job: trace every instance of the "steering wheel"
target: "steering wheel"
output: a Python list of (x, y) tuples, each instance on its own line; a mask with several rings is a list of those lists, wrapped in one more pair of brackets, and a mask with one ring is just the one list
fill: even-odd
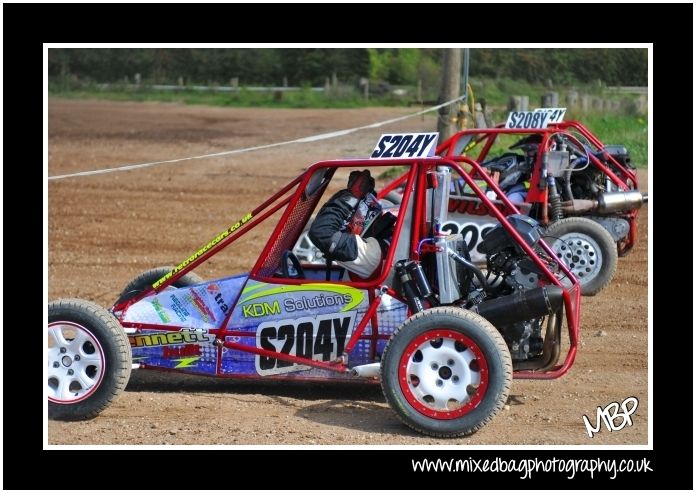
[[(294, 253), (289, 250), (287, 250), (282, 254), (281, 263), (282, 274), (284, 278), (293, 279), (304, 279), (305, 277), (304, 271), (298, 259)], [(289, 259), (295, 271), (295, 275), (290, 275), (290, 270), (288, 264)]]

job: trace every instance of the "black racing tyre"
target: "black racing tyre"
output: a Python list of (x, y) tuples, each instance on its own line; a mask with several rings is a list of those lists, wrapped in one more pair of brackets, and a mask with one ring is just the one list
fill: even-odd
[(493, 325), (478, 314), (455, 307), (436, 307), (413, 315), (395, 332), (385, 348), (381, 365), (382, 389), (389, 404), (403, 422), (414, 430), (431, 436), (447, 438), (472, 434), (491, 420), (506, 403), (512, 380), (512, 361), (505, 341)]
[(132, 362), (130, 345), (126, 335), (116, 318), (105, 309), (89, 301), (77, 299), (63, 299), (48, 304), (48, 415), (50, 419), (69, 420), (84, 420), (94, 418), (104, 409), (123, 391), (130, 377)]
[[(174, 267), (166, 266), (158, 267), (145, 271), (128, 283), (113, 306), (115, 306), (132, 298), (152, 286), (152, 284), (174, 269)], [(176, 288), (185, 287), (205, 282), (203, 278), (192, 272), (190, 272), (175, 281), (172, 286)]]
[[(560, 259), (564, 261), (579, 281), (582, 295), (587, 296), (595, 295), (605, 288), (613, 278), (618, 264), (618, 255), (616, 243), (607, 230), (598, 223), (589, 219), (580, 217), (570, 217), (554, 222), (547, 227), (544, 238)], [(570, 286), (570, 281), (564, 280), (563, 285)]]

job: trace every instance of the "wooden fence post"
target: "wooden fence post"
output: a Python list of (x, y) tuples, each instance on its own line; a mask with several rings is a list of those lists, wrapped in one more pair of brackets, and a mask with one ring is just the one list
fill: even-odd
[[(442, 103), (456, 99), (460, 94), (460, 87), (462, 60), (461, 48), (445, 48), (443, 55), (443, 63), (441, 85), (438, 102)], [(444, 141), (452, 135), (453, 117), (451, 108), (455, 105), (450, 104), (442, 107), (438, 111), (438, 121), (437, 128), (440, 135), (440, 140)]]
[(541, 107), (546, 108), (553, 108), (558, 107), (559, 103), (559, 92), (547, 92), (542, 95), (541, 100)]
[(529, 96), (525, 95), (522, 95), (520, 100), (520, 111), (528, 111), (529, 109)]
[(575, 108), (578, 104), (578, 100), (579, 96), (577, 91), (570, 90), (566, 95), (566, 104), (568, 108)]
[(521, 96), (510, 96), (508, 102), (508, 108), (507, 106), (508, 111), (512, 112), (513, 111), (520, 111), (521, 105)]
[(529, 96), (523, 95), (514, 95), (510, 97), (508, 103), (508, 111), (528, 111), (529, 105)]

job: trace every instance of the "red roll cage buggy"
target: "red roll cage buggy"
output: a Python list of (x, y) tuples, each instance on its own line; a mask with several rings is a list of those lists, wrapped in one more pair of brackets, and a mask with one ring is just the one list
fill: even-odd
[[(334, 160), (318, 162), (174, 268), (148, 270), (129, 284), (109, 312), (83, 300), (58, 300), (49, 305), (49, 414), (55, 418), (81, 419), (96, 416), (125, 386), (132, 368), (163, 369), (221, 377), (326, 379), (379, 376), (389, 404), (408, 426), (434, 436), (457, 436), (474, 432), (491, 419), (506, 402), (511, 378), (552, 379), (565, 374), (573, 363), (578, 347), (580, 292), (574, 276), (543, 240), (535, 222), (524, 218), (477, 162), (467, 157), (449, 155), (443, 158)], [(303, 265), (294, 276), (283, 265), (335, 174), (348, 168), (380, 168), (405, 165), (407, 172), (381, 193), (402, 184), (404, 189), (392, 241), (381, 268), (368, 280), (352, 280), (340, 266)], [(486, 275), (469, 261), (461, 237), (439, 230), (449, 197), (451, 173), (456, 173), (501, 224), (486, 245), (489, 263)], [(257, 261), (248, 273), (206, 282), (190, 272), (279, 211), (282, 215)], [(563, 318), (566, 322), (569, 348), (560, 363)], [(494, 205), (477, 183), (478, 178), (497, 194), (500, 203)], [(525, 280), (529, 272), (536, 273), (533, 282)]]

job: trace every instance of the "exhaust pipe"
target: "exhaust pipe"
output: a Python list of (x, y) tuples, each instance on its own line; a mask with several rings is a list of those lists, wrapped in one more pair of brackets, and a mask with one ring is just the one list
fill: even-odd
[(372, 363), (368, 364), (356, 366), (351, 369), (351, 375), (357, 377), (380, 377), (380, 363)]
[(563, 302), (563, 289), (557, 286), (550, 285), (542, 287), (521, 291), (495, 299), (481, 302), (470, 309), (485, 318), (495, 326), (505, 326), (518, 322), (537, 318), (559, 310)]
[(639, 190), (630, 190), (630, 191), (602, 193), (598, 197), (598, 212), (601, 214), (607, 214), (619, 212), (629, 211), (640, 208), (643, 203), (647, 201), (647, 194), (644, 196)]
[(572, 199), (574, 200), (565, 201), (561, 203), (561, 207), (564, 214), (568, 214), (571, 215), (576, 214), (580, 214), (593, 211), (597, 208), (598, 204), (597, 200), (579, 199)]
[(635, 190), (621, 192), (606, 192), (597, 196), (598, 200), (579, 199), (575, 199), (562, 202), (561, 206), (563, 213), (572, 215), (593, 212), (600, 214), (609, 214), (634, 210), (639, 208), (648, 201), (648, 194)]

